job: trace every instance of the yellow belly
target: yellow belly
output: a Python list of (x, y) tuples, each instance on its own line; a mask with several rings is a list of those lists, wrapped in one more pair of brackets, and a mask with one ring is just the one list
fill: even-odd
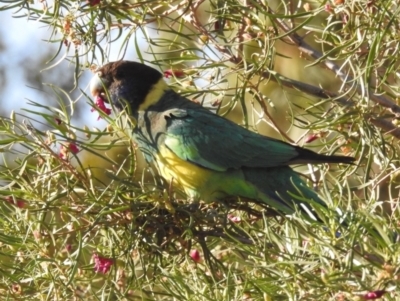
[(160, 175), (169, 182), (179, 185), (189, 197), (206, 201), (213, 201), (228, 196), (240, 196), (250, 198), (256, 198), (258, 193), (256, 188), (244, 180), (241, 170), (221, 172), (204, 168), (187, 161), (181, 159), (166, 147), (162, 147), (159, 154), (156, 156), (156, 160)]
[(177, 183), (185, 192), (189, 196), (195, 198), (201, 198), (202, 187), (205, 187), (208, 181), (212, 176), (212, 171), (198, 166), (181, 159), (171, 151), (165, 147), (160, 150), (160, 154), (156, 155), (156, 160), (160, 175), (169, 182), (173, 182), (176, 186)]

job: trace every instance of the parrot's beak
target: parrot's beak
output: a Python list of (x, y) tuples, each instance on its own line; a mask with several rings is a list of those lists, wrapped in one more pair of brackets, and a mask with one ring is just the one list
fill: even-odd
[[(90, 83), (90, 91), (91, 95), (95, 98), (99, 97), (105, 94), (105, 86), (104, 88), (105, 83), (104, 80), (102, 80), (99, 73), (96, 73), (93, 77)], [(104, 96), (103, 98), (105, 98)]]

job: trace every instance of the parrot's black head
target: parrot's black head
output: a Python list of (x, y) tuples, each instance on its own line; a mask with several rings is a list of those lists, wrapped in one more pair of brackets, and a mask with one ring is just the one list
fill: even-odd
[(128, 105), (130, 110), (134, 113), (141, 109), (145, 110), (149, 105), (156, 103), (165, 91), (169, 89), (163, 78), (162, 74), (158, 71), (150, 67), (140, 63), (131, 61), (119, 61), (109, 63), (98, 69), (90, 84), (90, 91), (93, 97), (100, 97), (102, 100), (107, 101), (107, 92), (114, 106), (121, 110)]

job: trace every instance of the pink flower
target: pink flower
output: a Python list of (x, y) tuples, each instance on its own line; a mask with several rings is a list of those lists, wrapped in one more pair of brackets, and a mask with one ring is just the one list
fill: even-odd
[(330, 4), (326, 4), (325, 7), (325, 11), (331, 13), (335, 12), (334, 11), (331, 6)]
[(383, 296), (386, 292), (385, 290), (378, 290), (370, 292), (369, 292), (364, 295), (363, 296), (364, 300), (374, 300), (379, 298)]
[(111, 258), (108, 258), (102, 257), (95, 253), (94, 255), (93, 253), (94, 262), (94, 266), (95, 272), (100, 273), (106, 274), (110, 269), (114, 262)]
[(11, 196), (7, 196), (6, 198), (5, 196), (5, 201), (19, 208), (21, 208), (21, 209), (26, 207), (26, 201), (19, 199), (15, 199)]
[(61, 150), (58, 156), (59, 156), (60, 159), (65, 160), (67, 159), (67, 157), (66, 153)]
[(345, 14), (342, 15), (342, 20), (343, 24), (347, 24), (349, 20), (349, 15)]
[(193, 261), (195, 261), (197, 263), (201, 261), (201, 257), (199, 251), (195, 249), (194, 249), (190, 251), (190, 254), (189, 254)]
[[(95, 103), (95, 104), (99, 109), (100, 110), (106, 114), (106, 115), (110, 115), (112, 111), (112, 110), (108, 108), (105, 106), (105, 102), (102, 96), (96, 96)], [(93, 112), (96, 110), (93, 108), (92, 107), (91, 112)], [(102, 118), (99, 115), (98, 120)]]
[(17, 199), (15, 204), (18, 208), (22, 208), (21, 209), (26, 207), (26, 202), (23, 200)]
[(79, 148), (77, 146), (74, 142), (69, 142), (71, 143), (66, 144), (66, 147), (65, 145), (61, 145), (60, 150), (59, 157), (64, 160), (66, 160), (68, 155), (68, 152), (75, 154), (79, 152)]
[(21, 285), (17, 284), (12, 284), (11, 289), (13, 293), (17, 295), (21, 295), (22, 293), (22, 289)]
[(228, 216), (227, 216), (230, 221), (234, 223), (239, 223), (241, 222), (241, 218), (238, 216), (232, 215), (234, 214), (228, 214)]
[(34, 230), (33, 233), (32, 233), (36, 241), (38, 241), (42, 239), (42, 235), (40, 231), (38, 230)]
[(174, 70), (173, 69), (169, 69), (164, 71), (164, 77), (169, 78), (175, 76), (173, 77), (181, 78), (185, 76), (185, 74), (182, 70), (178, 69)]

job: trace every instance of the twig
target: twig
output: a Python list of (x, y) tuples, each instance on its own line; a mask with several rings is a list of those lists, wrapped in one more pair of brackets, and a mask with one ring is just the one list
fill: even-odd
[(373, 118), (371, 117), (367, 119), (368, 121), (377, 127), (387, 132), (385, 133), (388, 134), (389, 134), (397, 138), (398, 139), (400, 139), (400, 128), (395, 125), (389, 120), (385, 118)]
[[(331, 99), (343, 106), (353, 105), (356, 103), (349, 99), (332, 92), (316, 86), (288, 78), (274, 71), (267, 70), (258, 73), (261, 77), (268, 78), (284, 86), (290, 88), (324, 99)], [(297, 45), (298, 49), (311, 57), (324, 64), (327, 68), (335, 73), (346, 85), (355, 84), (354, 78), (348, 74), (342, 71), (340, 67), (330, 60), (322, 60), (323, 54), (313, 48), (304, 41), (302, 37), (295, 32), (283, 21), (277, 18), (276, 23), (287, 35), (292, 42)], [(204, 0), (200, 0), (192, 4), (191, 16), (190, 21), (201, 33), (210, 37), (217, 50), (227, 56), (229, 61), (239, 65), (243, 62), (241, 57), (235, 56), (224, 46), (219, 45), (215, 38), (211, 35), (207, 31), (196, 16), (196, 11)], [(400, 106), (399, 106), (383, 95), (379, 95), (368, 89), (368, 95), (371, 100), (391, 111), (395, 116), (400, 117)], [(369, 118), (372, 124), (400, 140), (400, 129), (397, 129), (390, 121), (378, 119)], [(357, 92), (363, 95), (364, 93), (363, 87), (356, 85)], [(268, 13), (274, 14), (274, 11), (268, 7)]]
[(242, 243), (253, 245), (255, 243), (252, 239), (238, 235), (239, 234), (233, 234), (233, 233), (229, 235), (225, 234), (222, 229), (212, 229), (214, 230), (197, 231), (193, 231), (193, 233), (197, 235), (199, 237), (204, 237), (211, 236), (219, 238), (222, 238), (226, 240), (235, 241), (239, 241)]
[(325, 99), (331, 99), (336, 102), (337, 102), (344, 106), (354, 105), (354, 102), (346, 98), (341, 97), (337, 94), (319, 87), (312, 85), (299, 81), (288, 78), (274, 71), (269, 70), (261, 72), (261, 76), (262, 76), (280, 84), (283, 86), (301, 91), (314, 96)]
[[(305, 53), (311, 57), (324, 64), (327, 68), (333, 72), (347, 85), (351, 83), (355, 82), (354, 78), (350, 75), (342, 71), (340, 67), (336, 65), (333, 61), (327, 59), (323, 59), (323, 54), (306, 43), (302, 37), (295, 32), (291, 32), (291, 28), (283, 21), (278, 18), (275, 19), (277, 24), (287, 35), (290, 40), (295, 44), (301, 52)], [(368, 89), (368, 93), (369, 99), (382, 106), (390, 110), (394, 114), (398, 117), (400, 116), (400, 107), (388, 98), (383, 95), (378, 95), (372, 90)], [(363, 95), (365, 91), (361, 85), (357, 84), (356, 86), (357, 92)], [(268, 13), (274, 14), (274, 11), (268, 7)]]

